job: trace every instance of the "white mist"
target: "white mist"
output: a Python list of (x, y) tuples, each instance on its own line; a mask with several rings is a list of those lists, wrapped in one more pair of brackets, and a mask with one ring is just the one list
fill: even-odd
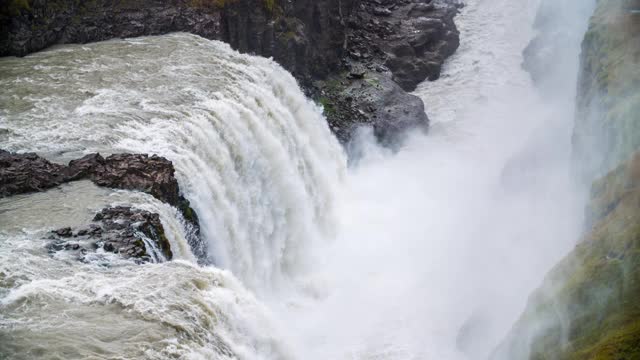
[[(573, 85), (550, 99), (540, 93), (522, 67), (522, 51), (533, 37), (532, 25), (539, 2), (523, 0), (471, 0), (457, 19), (461, 32), (461, 49), (449, 62), (440, 81), (423, 84), (415, 93), (424, 99), (433, 124), (429, 136), (414, 134), (397, 154), (377, 147), (370, 134), (364, 129), (351, 147), (364, 155), (351, 167), (345, 188), (339, 197), (341, 226), (338, 238), (320, 253), (316, 276), (307, 281), (313, 291), (290, 296), (288, 301), (277, 305), (288, 325), (299, 355), (306, 359), (431, 359), (446, 360), (485, 359), (507, 332), (525, 306), (528, 295), (540, 284), (545, 274), (575, 244), (582, 217), (582, 192), (570, 179), (571, 134), (573, 123)], [(564, 82), (575, 82), (578, 55), (575, 47), (573, 71), (566, 71)]]

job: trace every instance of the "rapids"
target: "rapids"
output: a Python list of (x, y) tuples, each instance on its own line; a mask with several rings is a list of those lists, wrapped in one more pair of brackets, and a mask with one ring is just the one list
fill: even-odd
[[(397, 153), (377, 146), (369, 130), (363, 128), (344, 152), (329, 130), (320, 107), (304, 97), (293, 77), (269, 59), (239, 54), (224, 44), (185, 34), (178, 34), (57, 47), (22, 58), (0, 58), (0, 142), (7, 151), (35, 151), (60, 163), (90, 153), (132, 152), (158, 154), (174, 161), (180, 186), (198, 214), (210, 263), (199, 266), (185, 239), (185, 228), (177, 210), (141, 193), (100, 189), (87, 182), (71, 183), (43, 193), (22, 195), (0, 200), (0, 358), (19, 359), (318, 359), (398, 360), (403, 359), (473, 360), (485, 358), (507, 332), (524, 307), (528, 294), (540, 283), (545, 273), (571, 248), (580, 228), (583, 191), (570, 179), (570, 138), (573, 116), (573, 86), (564, 86), (552, 99), (541, 94), (522, 67), (522, 51), (533, 36), (532, 26), (539, 1), (521, 0), (470, 0), (457, 19), (461, 32), (461, 49), (449, 60), (439, 81), (421, 84), (415, 94), (423, 98), (433, 123), (430, 134), (412, 134)], [(100, 252), (87, 264), (46, 252), (46, 232), (59, 227), (86, 224), (102, 206), (127, 204), (159, 213), (177, 260), (141, 266)], [(575, 83), (578, 45), (568, 50), (575, 62), (562, 81)]]

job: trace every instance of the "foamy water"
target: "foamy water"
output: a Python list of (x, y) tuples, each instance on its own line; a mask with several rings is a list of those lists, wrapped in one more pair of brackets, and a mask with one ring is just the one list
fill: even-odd
[[(185, 228), (177, 210), (143, 194), (98, 188), (87, 182), (72, 183), (47, 192), (0, 199), (0, 356), (19, 359), (123, 358), (128, 359), (340, 359), (381, 360), (418, 359), (459, 360), (484, 358), (503, 337), (548, 269), (572, 247), (581, 222), (581, 194), (568, 176), (574, 93), (559, 93), (552, 102), (541, 94), (521, 67), (523, 49), (531, 38), (537, 1), (470, 0), (457, 19), (462, 38), (461, 50), (448, 61), (440, 81), (422, 84), (415, 93), (423, 98), (433, 124), (429, 136), (414, 134), (396, 154), (377, 146), (366, 129), (350, 145), (364, 155), (347, 170), (345, 155), (328, 128), (319, 108), (303, 96), (293, 77), (270, 60), (235, 53), (226, 45), (183, 34), (60, 47), (22, 59), (0, 58), (0, 142), (11, 151), (36, 151), (55, 161), (66, 161), (94, 151), (156, 153), (173, 160), (182, 190), (200, 216), (203, 240), (214, 265), (198, 266), (185, 238)], [(45, 251), (47, 230), (85, 224), (105, 205), (130, 205), (159, 213), (177, 260), (140, 266), (104, 253), (88, 264)], [(575, 73), (567, 72), (566, 82), (575, 81)]]

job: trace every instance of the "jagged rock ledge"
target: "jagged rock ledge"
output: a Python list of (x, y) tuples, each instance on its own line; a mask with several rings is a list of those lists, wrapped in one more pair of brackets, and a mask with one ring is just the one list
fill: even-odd
[(371, 125), (378, 139), (387, 144), (399, 142), (405, 130), (415, 128), (428, 129), (429, 122), (422, 100), (406, 92), (415, 90), (416, 86), (426, 79), (435, 80), (439, 78), (443, 62), (456, 51), (459, 45), (459, 34), (453, 20), (460, 6), (458, 2), (438, 0), (375, 0), (371, 1), (361, 1), (347, 19), (345, 51), (340, 68), (323, 79), (313, 83), (313, 97), (323, 104), (331, 127), (343, 142), (348, 141), (354, 128), (363, 124)]
[(190, 32), (210, 39), (225, 41), (237, 50), (273, 58), (296, 77), (307, 94), (323, 105), (331, 128), (342, 142), (348, 142), (354, 128), (364, 124), (372, 126), (380, 139), (393, 144), (406, 129), (418, 127), (428, 129), (428, 121), (422, 101), (407, 92), (426, 79), (434, 80), (439, 77), (442, 64), (459, 46), (459, 34), (453, 21), (460, 5), (458, 0), (174, 0), (134, 0), (123, 2), (100, 0), (79, 3), (71, 0), (12, 0), (0, 6), (0, 56), (14, 55), (23, 56), (55, 44), (92, 42), (116, 38), (163, 34), (178, 31)]
[[(76, 180), (88, 179), (99, 186), (117, 189), (134, 190), (145, 192), (166, 203), (178, 208), (191, 228), (193, 238), (188, 240), (194, 251), (195, 255), (202, 259), (206, 250), (201, 249), (199, 238), (199, 221), (196, 213), (191, 207), (189, 201), (182, 196), (175, 175), (175, 170), (171, 161), (156, 155), (150, 156), (142, 154), (115, 154), (105, 158), (98, 154), (90, 154), (64, 165), (53, 163), (33, 153), (18, 154), (0, 150), (0, 198), (18, 194), (42, 191)], [(107, 209), (103, 210), (104, 214), (121, 218), (129, 216), (128, 221), (135, 224), (134, 219), (141, 217), (151, 224), (150, 228), (155, 228), (158, 234), (164, 233), (152, 218), (158, 214), (148, 214), (139, 210), (133, 211), (125, 211), (120, 207), (116, 213)], [(130, 244), (129, 237), (120, 236), (120, 244)], [(129, 246), (123, 246), (121, 253), (128, 253)], [(107, 224), (102, 228), (112, 230), (113, 226)], [(166, 253), (162, 240), (160, 248)]]
[(120, 254), (124, 259), (133, 259), (138, 263), (152, 262), (156, 263), (171, 260), (173, 255), (158, 214), (134, 208), (118, 206), (103, 209), (95, 215), (92, 224), (79, 229), (63, 228), (51, 232), (49, 237), (52, 241), (47, 245), (50, 252), (66, 251), (75, 253), (78, 260), (88, 263), (98, 250), (110, 253)]
[(160, 200), (176, 207), (184, 213), (187, 220), (197, 222), (197, 218), (193, 212), (188, 201), (180, 193), (179, 186), (175, 176), (175, 170), (171, 161), (156, 155), (150, 156), (143, 154), (115, 154), (105, 158), (98, 154), (90, 154), (64, 165), (53, 163), (34, 153), (13, 153), (0, 149), (0, 197), (4, 197), (17, 194), (42, 191), (72, 181), (88, 179), (100, 186), (118, 189), (135, 190), (146, 192)]

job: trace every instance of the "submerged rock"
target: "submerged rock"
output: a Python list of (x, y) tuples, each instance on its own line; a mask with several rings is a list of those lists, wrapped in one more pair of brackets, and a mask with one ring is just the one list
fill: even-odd
[(118, 206), (106, 208), (97, 213), (93, 219), (94, 223), (86, 227), (77, 229), (65, 228), (52, 231), (49, 237), (53, 240), (48, 246), (49, 250), (53, 252), (65, 250), (78, 252), (78, 259), (87, 261), (87, 255), (101, 249), (106, 252), (119, 254), (125, 258), (134, 258), (138, 263), (149, 262), (159, 262), (171, 260), (173, 255), (158, 214), (134, 208)]

